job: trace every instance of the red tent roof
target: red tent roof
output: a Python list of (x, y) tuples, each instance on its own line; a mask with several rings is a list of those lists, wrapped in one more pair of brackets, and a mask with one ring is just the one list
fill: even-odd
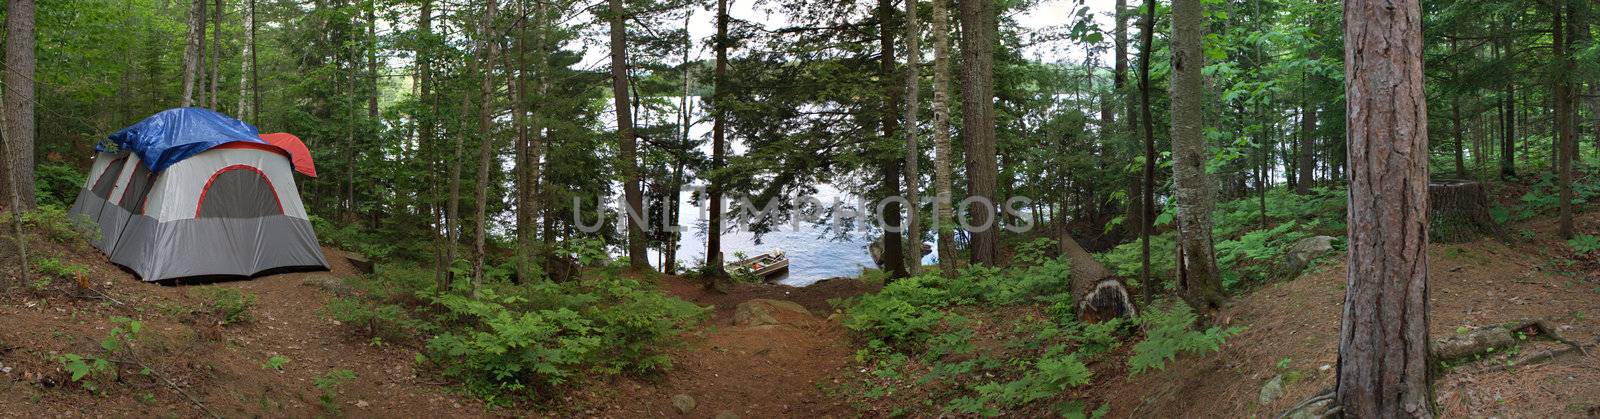
[(268, 133), (259, 135), (261, 139), (274, 146), (288, 153), (295, 171), (313, 177), (317, 176), (312, 156), (305, 144), (297, 137), (288, 133)]

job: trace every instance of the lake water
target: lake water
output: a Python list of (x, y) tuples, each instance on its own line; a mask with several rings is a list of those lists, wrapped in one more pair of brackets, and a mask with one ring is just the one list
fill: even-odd
[[(804, 286), (829, 278), (859, 276), (864, 268), (875, 268), (867, 249), (868, 245), (881, 235), (882, 231), (864, 231), (858, 227), (843, 232), (831, 227), (824, 216), (821, 223), (801, 222), (797, 227), (789, 222), (774, 226), (773, 231), (761, 235), (759, 244), (754, 233), (741, 229), (723, 232), (722, 249), (727, 261), (758, 255), (776, 249), (782, 249), (791, 262), (788, 273), (775, 279), (778, 283), (795, 286)], [(702, 203), (693, 201), (691, 192), (685, 192), (680, 195), (680, 212), (679, 223), (684, 229), (680, 240), (677, 257), (681, 267), (699, 266), (706, 259), (705, 230), (708, 222), (702, 210)], [(829, 206), (837, 199), (849, 205), (857, 203), (856, 199), (828, 185), (820, 185), (814, 198)], [(738, 210), (736, 205), (724, 207), (724, 228), (733, 225), (733, 216)], [(661, 255), (653, 250), (650, 255), (652, 265), (660, 269)], [(923, 257), (923, 264), (937, 264), (936, 254)]]

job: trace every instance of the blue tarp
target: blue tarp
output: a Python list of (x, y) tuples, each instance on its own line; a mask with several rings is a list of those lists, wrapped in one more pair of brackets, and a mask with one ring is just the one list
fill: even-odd
[(247, 123), (208, 109), (191, 107), (170, 109), (158, 113), (113, 134), (108, 138), (120, 148), (137, 154), (151, 172), (158, 173), (170, 166), (189, 157), (228, 142), (240, 141), (267, 144), (260, 138), (258, 129)]

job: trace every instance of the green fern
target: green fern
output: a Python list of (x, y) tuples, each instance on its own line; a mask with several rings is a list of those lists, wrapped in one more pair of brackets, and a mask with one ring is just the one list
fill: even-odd
[(1132, 375), (1151, 369), (1164, 369), (1168, 361), (1174, 361), (1181, 352), (1196, 354), (1219, 351), (1226, 339), (1236, 335), (1243, 331), (1244, 327), (1212, 327), (1202, 331), (1193, 330), (1191, 325), (1195, 323), (1197, 317), (1191, 308), (1180, 302), (1173, 304), (1166, 309), (1154, 308), (1145, 311), (1136, 321), (1146, 330), (1146, 339), (1134, 345), (1134, 355), (1127, 360)]

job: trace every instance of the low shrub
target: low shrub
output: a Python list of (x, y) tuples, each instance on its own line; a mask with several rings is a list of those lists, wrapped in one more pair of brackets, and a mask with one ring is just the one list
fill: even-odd
[(248, 322), (252, 321), (252, 316), (250, 311), (256, 300), (256, 296), (232, 288), (220, 287), (199, 288), (197, 292), (206, 299), (205, 304), (207, 310), (215, 316), (218, 322), (224, 325)]

